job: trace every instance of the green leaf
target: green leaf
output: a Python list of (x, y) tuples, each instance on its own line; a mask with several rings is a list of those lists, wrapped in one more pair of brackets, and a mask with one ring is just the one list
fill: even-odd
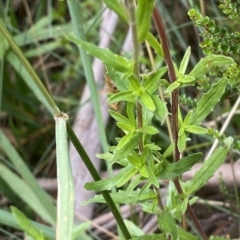
[(118, 121), (117, 126), (121, 129), (126, 133), (127, 133), (131, 132), (135, 130), (135, 126), (134, 126), (127, 124), (119, 122)]
[[(163, 167), (163, 169), (157, 174), (156, 174), (158, 179), (168, 179), (170, 180), (174, 178), (183, 174), (184, 172), (189, 171), (189, 170), (195, 163), (199, 162), (202, 157), (202, 153), (196, 153), (183, 158), (176, 162), (167, 164), (167, 166)], [(156, 170), (157, 172), (157, 169)]]
[(182, 60), (180, 64), (179, 72), (183, 74), (184, 75), (187, 68), (188, 63), (190, 58), (191, 52), (191, 47), (188, 47)]
[(127, 102), (127, 115), (132, 126), (135, 126), (136, 129), (137, 125), (136, 127), (136, 121), (134, 113), (135, 109), (135, 101), (134, 103), (132, 102)]
[(115, 12), (120, 18), (126, 22), (128, 22), (127, 12), (123, 4), (119, 3), (119, 1), (117, 0), (103, 0), (103, 1), (107, 6), (109, 8)]
[(156, 188), (159, 188), (159, 182), (154, 173), (148, 166), (145, 166), (145, 168), (147, 172), (149, 180)]
[(87, 53), (99, 59), (105, 64), (112, 67), (116, 70), (123, 73), (128, 72), (132, 72), (133, 64), (133, 62), (125, 58), (115, 54), (111, 51), (108, 49), (104, 49), (100, 48), (95, 45), (84, 41), (72, 35), (68, 35), (67, 38), (70, 41), (74, 43), (85, 50)]
[(117, 146), (118, 151), (119, 150), (121, 149), (128, 144), (128, 143), (131, 139), (137, 135), (137, 133), (135, 132), (130, 132), (127, 134), (123, 137), (122, 137)]
[(170, 239), (174, 240), (178, 240), (179, 238), (178, 229), (174, 219), (171, 214), (170, 212), (164, 212), (158, 216), (158, 223), (160, 227), (160, 228), (167, 236), (167, 238), (168, 240), (170, 236)]
[(56, 235), (56, 239), (71, 239), (72, 235), (74, 214), (74, 183), (72, 174), (72, 170), (70, 162), (68, 143), (67, 127), (66, 125), (68, 118), (68, 114), (63, 113), (54, 116), (55, 122), (56, 147), (56, 153), (57, 173), (58, 187), (57, 210), (57, 218)]
[(220, 100), (225, 91), (225, 88), (227, 84), (227, 79), (223, 78), (222, 78), (215, 84), (212, 87), (207, 93), (203, 94), (202, 98), (200, 100), (197, 105), (197, 107), (191, 117), (190, 125), (200, 125), (203, 120), (213, 111), (213, 109), (215, 106)]
[(130, 86), (129, 80), (127, 78), (125, 73), (122, 73), (117, 71), (113, 68), (110, 66), (106, 66), (107, 71), (106, 72), (106, 76), (110, 78), (114, 84), (120, 92), (123, 91), (129, 90)]
[(207, 183), (209, 179), (213, 176), (216, 171), (221, 165), (224, 162), (227, 155), (231, 148), (233, 141), (233, 137), (229, 137), (224, 140), (224, 146), (221, 146), (217, 148), (209, 158), (210, 159), (205, 160), (205, 161), (200, 169), (196, 173), (193, 178), (189, 181), (184, 183), (184, 185), (186, 189), (187, 194), (189, 195), (195, 192)]
[(4, 165), (0, 162), (0, 176), (9, 186), (18, 196), (44, 220), (49, 223), (53, 225), (55, 224), (54, 220), (47, 210), (43, 204), (42, 199), (38, 197), (29, 185), (31, 183), (27, 183), (24, 181), (17, 175), (11, 171)]
[(130, 180), (133, 176), (137, 174), (138, 170), (138, 169), (134, 167), (130, 167), (132, 168), (127, 171), (129, 172), (127, 172), (117, 181), (116, 186), (117, 188), (121, 187)]
[(109, 94), (108, 97), (108, 103), (112, 103), (124, 101), (135, 102), (134, 99), (134, 95), (133, 97), (132, 91), (128, 90), (129, 91), (124, 91), (113, 94)]
[(118, 160), (122, 159), (128, 156), (137, 146), (142, 136), (142, 134), (138, 133), (136, 133), (131, 139), (123, 148), (119, 149), (117, 148), (114, 152), (114, 154), (111, 160), (114, 162)]
[(187, 231), (180, 227), (178, 227), (178, 231), (179, 235), (180, 238), (178, 239), (183, 240), (199, 240), (199, 238), (195, 236), (188, 231)]
[(156, 108), (155, 113), (154, 111), (154, 115), (161, 123), (161, 125), (164, 121), (166, 116), (167, 116), (168, 112), (168, 110), (166, 106), (166, 103), (161, 100), (157, 95), (152, 95), (151, 97), (153, 101)]
[(18, 223), (22, 230), (34, 239), (37, 240), (47, 240), (39, 230), (37, 230), (33, 224), (23, 213), (13, 206), (11, 206), (11, 211), (13, 214)]
[(186, 126), (185, 127), (185, 131), (196, 134), (204, 134), (208, 133), (208, 129), (201, 127), (193, 125), (188, 125)]
[(200, 78), (209, 72), (209, 64), (214, 67), (215, 66), (217, 67), (226, 66), (234, 63), (234, 61), (232, 58), (223, 56), (221, 55), (209, 55), (199, 61), (195, 66), (191, 72), (190, 71), (189, 76), (192, 76), (196, 78), (194, 79), (198, 79)]
[(146, 91), (143, 95), (142, 93), (139, 97), (140, 98), (140, 102), (143, 103), (141, 104), (151, 111), (155, 111), (156, 108), (153, 100), (152, 99), (152, 98)]
[(143, 230), (139, 227), (134, 224), (133, 222), (126, 219), (124, 219), (124, 221), (126, 225), (127, 227), (128, 225), (128, 230), (129, 230), (131, 235), (140, 236), (144, 234)]
[[(46, 213), (48, 213), (44, 216), (41, 216), (44, 220), (53, 225), (55, 224), (56, 213), (56, 209), (51, 198), (39, 185), (31, 170), (29, 169), (24, 161), (15, 149), (11, 144), (8, 139), (3, 133), (0, 129), (0, 144), (2, 149), (5, 153), (8, 158), (14, 166), (18, 173), (19, 174), (20, 174), (24, 181), (23, 184), (27, 183), (28, 188), (30, 188), (29, 191), (36, 196), (37, 200), (37, 201), (36, 201), (32, 199), (30, 203), (36, 203), (35, 208), (32, 204), (34, 210), (37, 211), (40, 209), (40, 213), (44, 213), (45, 211), (39, 208), (43, 208), (38, 206), (38, 200), (42, 203), (40, 204), (45, 210), (46, 208)], [(27, 197), (27, 192), (23, 195), (21, 187), (16, 184), (10, 184), (15, 181), (13, 181), (10, 176), (6, 176), (8, 180), (8, 181), (5, 180), (7, 183), (9, 181), (10, 186), (20, 197), (20, 198), (24, 197), (24, 199), (29, 200), (29, 197)], [(0, 175), (0, 177), (4, 177), (2, 176)]]
[[(6, 225), (4, 226), (9, 226), (14, 228), (17, 229), (21, 230), (21, 229), (15, 218), (12, 213), (10, 213), (4, 210), (0, 209), (0, 223)], [(55, 229), (54, 229), (50, 227), (45, 224), (42, 224), (32, 221), (31, 222), (35, 228), (45, 236), (51, 239), (55, 239)]]
[(154, 49), (156, 54), (163, 58), (162, 46), (161, 45), (157, 39), (156, 39), (149, 31), (146, 36), (146, 40), (150, 46)]
[(184, 87), (184, 84), (190, 84), (195, 82), (195, 77), (187, 75), (184, 75), (184, 76), (178, 79), (177, 78), (177, 82), (180, 82), (182, 86), (182, 83)]
[(154, 0), (138, 0), (138, 3), (136, 12), (137, 26), (138, 38), (140, 43), (142, 43), (144, 41), (148, 31), (151, 24), (150, 24), (152, 13), (152, 12), (154, 5)]
[(139, 169), (140, 175), (145, 178), (148, 178), (148, 175), (145, 164), (144, 166), (143, 166), (140, 168)]
[(136, 236), (138, 237), (133, 236), (132, 239), (133, 240), (166, 240), (165, 234), (161, 233), (162, 234), (152, 234), (151, 232), (150, 236), (148, 233), (148, 235)]
[(181, 84), (179, 81), (176, 81), (174, 82), (168, 86), (168, 88), (163, 92), (167, 93), (170, 93), (174, 90), (178, 88)]
[[(186, 145), (187, 137), (185, 132), (184, 130), (181, 134), (179, 133), (178, 141), (177, 144), (179, 151), (179, 152), (183, 152), (186, 147)], [(180, 130), (182, 129), (184, 128), (180, 128)]]
[(154, 93), (158, 88), (159, 86), (159, 79), (166, 73), (167, 69), (167, 67), (163, 66), (165, 67), (162, 67), (155, 72), (151, 72), (150, 74), (144, 74), (142, 75), (143, 81), (142, 86), (145, 90), (146, 91), (150, 94)]
[(132, 169), (132, 166), (128, 166), (121, 169), (117, 175), (113, 177), (108, 179), (104, 179), (97, 181), (93, 182), (89, 182), (84, 185), (84, 188), (88, 190), (97, 191), (111, 190), (122, 177), (123, 176), (131, 169)]
[(160, 131), (158, 129), (152, 126), (143, 126), (145, 127), (141, 127), (138, 131), (145, 134), (154, 135), (158, 133)]
[[(127, 195), (126, 196), (125, 192), (120, 190), (116, 193), (112, 193), (110, 194), (114, 202), (118, 204), (127, 204), (144, 202), (148, 200), (151, 200), (157, 197), (157, 194), (151, 190), (148, 190), (143, 193), (140, 193), (141, 189), (138, 189), (134, 191), (133, 190), (131, 194)], [(88, 200), (83, 202), (82, 204), (85, 205), (89, 203), (94, 202), (105, 203), (105, 200), (102, 195), (95, 195), (94, 197)]]
[(130, 123), (129, 119), (126, 118), (126, 117), (119, 113), (112, 110), (110, 110), (108, 111), (111, 116), (118, 122), (123, 123), (129, 125), (130, 125)]
[(135, 167), (139, 167), (141, 165), (141, 161), (139, 156), (138, 155), (138, 154), (135, 155), (134, 153), (133, 155), (129, 155), (127, 158), (131, 164)]
[[(184, 122), (184, 125), (189, 125), (190, 120), (193, 112), (191, 109), (187, 114), (186, 117), (185, 117), (183, 122)], [(183, 123), (181, 123), (179, 124), (183, 125)]]

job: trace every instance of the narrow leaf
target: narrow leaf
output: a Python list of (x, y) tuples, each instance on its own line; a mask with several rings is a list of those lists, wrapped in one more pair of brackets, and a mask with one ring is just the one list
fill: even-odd
[(112, 160), (114, 162), (118, 160), (123, 159), (129, 155), (135, 148), (136, 147), (137, 147), (139, 141), (140, 141), (142, 134), (138, 133), (134, 135), (135, 136), (131, 138), (131, 139), (123, 148), (119, 149), (117, 148), (114, 152), (114, 154)]
[(143, 126), (145, 127), (141, 127), (138, 131), (142, 133), (147, 134), (154, 135), (158, 133), (160, 131), (158, 129), (152, 126)]
[(118, 122), (119, 122), (130, 125), (130, 123), (128, 119), (126, 117), (119, 113), (112, 110), (110, 110), (108, 111), (111, 116)]
[(157, 54), (161, 57), (163, 58), (163, 54), (162, 47), (158, 40), (149, 32), (148, 32), (146, 36), (146, 40), (150, 46), (154, 49), (156, 54)]
[(85, 50), (87, 53), (101, 60), (105, 64), (112, 67), (116, 70), (122, 72), (131, 72), (132, 66), (132, 61), (129, 60), (123, 57), (117, 55), (108, 49), (104, 49), (100, 48), (95, 45), (84, 41), (72, 35), (68, 35), (67, 38), (70, 41), (74, 43)]
[(189, 125), (185, 127), (185, 131), (196, 134), (206, 134), (208, 131), (208, 129), (201, 127), (193, 125)]
[(166, 73), (167, 69), (167, 67), (163, 66), (165, 67), (162, 67), (155, 72), (149, 73), (151, 74), (144, 75), (142, 76), (143, 80), (143, 81), (142, 85), (145, 90), (146, 91), (150, 94), (154, 93), (158, 88), (159, 86), (159, 81), (162, 76)]
[(200, 125), (203, 120), (210, 114), (215, 106), (220, 100), (225, 91), (225, 88), (227, 84), (227, 79), (223, 78), (222, 78), (215, 84), (212, 87), (207, 93), (203, 94), (202, 98), (200, 100), (197, 105), (197, 107), (191, 117), (190, 125)]
[(191, 52), (191, 47), (188, 47), (182, 60), (180, 64), (179, 72), (183, 74), (184, 75), (187, 68), (188, 63), (190, 58)]
[(234, 63), (234, 61), (232, 58), (223, 56), (221, 55), (209, 55), (199, 61), (195, 66), (191, 72), (190, 71), (189, 76), (192, 76), (196, 78), (197, 79), (201, 78), (204, 75), (209, 72), (209, 64), (214, 67), (215, 66), (219, 67), (224, 66), (226, 66)]
[[(189, 170), (195, 163), (199, 162), (202, 157), (202, 153), (196, 153), (183, 158), (180, 160), (176, 162), (170, 164), (170, 163), (165, 167), (157, 174), (156, 174), (158, 179), (168, 179), (170, 180), (176, 177), (181, 175), (185, 172)], [(157, 169), (156, 170), (157, 172)]]
[[(114, 202), (120, 204), (126, 204), (144, 202), (148, 200), (151, 200), (157, 197), (157, 194), (151, 190), (145, 191), (145, 192), (140, 194), (141, 189), (137, 189), (137, 190), (132, 191), (132, 193), (126, 196), (125, 192), (123, 191), (119, 191), (116, 193), (112, 193), (110, 194)], [(83, 202), (82, 204), (85, 205), (89, 203), (94, 202), (105, 203), (105, 200), (102, 195), (95, 195), (94, 197), (88, 200)]]
[(56, 147), (57, 169), (58, 190), (57, 209), (57, 217), (56, 238), (57, 240), (64, 239), (71, 239), (72, 235), (73, 224), (74, 212), (74, 187), (72, 174), (72, 170), (70, 162), (68, 144), (66, 122), (68, 119), (68, 115), (64, 113), (54, 116), (55, 121), (56, 141)]
[(53, 225), (55, 224), (54, 219), (53, 220), (49, 213), (43, 205), (42, 201), (35, 194), (28, 184), (25, 182), (14, 173), (10, 171), (7, 167), (0, 163), (0, 176), (9, 186), (19, 197), (43, 219), (47, 222)]
[(161, 100), (158, 96), (154, 95), (151, 96), (151, 97), (153, 101), (156, 108), (155, 113), (154, 111), (155, 116), (161, 123), (162, 124), (164, 122), (165, 118), (167, 115), (168, 114), (168, 110), (166, 106), (166, 103)]
[(135, 102), (134, 99), (134, 95), (133, 97), (132, 91), (128, 90), (127, 91), (117, 92), (119, 93), (112, 94), (110, 95), (109, 93), (108, 99), (108, 103), (112, 103), (124, 101)]
[(200, 170), (198, 170), (192, 179), (184, 184), (187, 190), (186, 190), (188, 195), (189, 195), (195, 192), (207, 183), (209, 179), (213, 176), (216, 171), (221, 165), (224, 162), (227, 155), (231, 148), (233, 141), (233, 137), (229, 137), (224, 140), (224, 146), (221, 146), (217, 148), (209, 158), (205, 161)]
[(126, 133), (128, 133), (134, 130), (135, 130), (135, 126), (134, 126), (120, 122), (119, 123), (118, 121), (117, 126), (121, 129)]
[(117, 146), (117, 149), (121, 150), (119, 149), (121, 149), (128, 144), (128, 143), (133, 137), (137, 135), (137, 133), (135, 132), (131, 132), (127, 134), (123, 137), (122, 137)]
[(138, 3), (136, 13), (137, 22), (138, 38), (140, 43), (142, 43), (144, 41), (148, 31), (149, 31), (151, 16), (152, 16), (152, 12), (154, 5), (154, 0), (138, 0)]
[(18, 223), (22, 230), (34, 239), (37, 240), (47, 240), (39, 230), (37, 230), (33, 224), (23, 213), (13, 206), (11, 206), (11, 210)]
[(164, 212), (158, 216), (158, 223), (160, 227), (160, 228), (167, 236), (167, 238), (168, 240), (170, 236), (170, 239), (174, 240), (178, 240), (179, 238), (178, 229), (174, 219), (171, 214), (170, 212)]
[(159, 188), (159, 182), (154, 173), (148, 166), (145, 166), (145, 168), (147, 172), (149, 180), (156, 188)]
[(138, 171), (136, 168), (132, 167), (127, 171), (129, 172), (127, 172), (117, 181), (116, 186), (117, 188), (121, 187), (131, 179)]
[(144, 106), (151, 111), (155, 111), (156, 108), (153, 99), (152, 101), (152, 97), (146, 92), (144, 94), (140, 95), (140, 101), (142, 104)]
[(126, 22), (128, 21), (127, 14), (126, 10), (124, 9), (124, 5), (119, 3), (119, 1), (117, 0), (103, 0), (103, 1), (107, 6), (109, 8), (115, 12), (120, 18)]
[(89, 182), (84, 185), (84, 188), (88, 190), (97, 191), (111, 190), (122, 177), (124, 175), (133, 167), (129, 166), (128, 167), (122, 168), (117, 175), (113, 177), (108, 179), (104, 179), (97, 181), (93, 182)]

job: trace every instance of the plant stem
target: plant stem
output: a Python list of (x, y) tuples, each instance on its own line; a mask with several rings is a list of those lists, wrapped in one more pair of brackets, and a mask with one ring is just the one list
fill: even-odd
[[(177, 79), (173, 63), (170, 52), (170, 50), (166, 33), (163, 21), (156, 7), (155, 7), (153, 11), (153, 17), (157, 31), (161, 40), (162, 47), (164, 58), (164, 60), (168, 68), (168, 72), (170, 81), (172, 83), (176, 81)], [(174, 161), (178, 161), (180, 158), (180, 153), (177, 146), (178, 138), (178, 91), (177, 89), (172, 92), (171, 97), (171, 103), (172, 123), (172, 128), (174, 144)]]
[[(130, 0), (128, 3), (129, 12), (130, 18), (130, 22), (129, 22), (131, 30), (132, 35), (133, 49), (134, 70), (134, 77), (140, 81), (139, 62), (139, 53), (140, 45), (138, 40), (137, 29), (136, 21), (135, 8), (135, 0)], [(138, 129), (142, 127), (143, 126), (142, 107), (139, 101), (138, 100), (136, 104), (137, 114), (137, 121)], [(142, 153), (143, 149), (143, 143), (142, 138), (139, 143), (139, 149)]]
[[(77, 151), (81, 157), (88, 170), (95, 181), (101, 180), (100, 176), (86, 152), (76, 136), (71, 127), (67, 123), (67, 129), (68, 135), (71, 141), (75, 147)], [(120, 213), (117, 208), (108, 191), (102, 191), (101, 193), (103, 196), (109, 208), (112, 213), (126, 240), (131, 239), (131, 236), (124, 222)]]
[[(166, 33), (163, 21), (156, 7), (155, 7), (153, 11), (153, 19), (159, 35), (162, 46), (163, 54), (164, 56), (164, 60), (168, 68), (168, 72), (170, 81), (171, 83), (176, 82), (177, 78), (174, 67), (170, 52), (170, 50)], [(178, 91), (177, 89), (172, 92), (171, 97), (171, 103), (172, 123), (172, 127), (174, 142), (174, 161), (178, 161), (180, 158), (180, 152), (179, 152), (177, 144), (178, 140)], [(203, 240), (207, 240), (208, 238), (205, 233), (200, 224), (194, 212), (189, 204), (188, 203), (187, 210), (187, 211), (191, 218), (194, 224), (197, 229)], [(183, 192), (180, 183), (179, 178), (177, 178), (173, 180), (175, 186), (179, 194), (183, 194)]]

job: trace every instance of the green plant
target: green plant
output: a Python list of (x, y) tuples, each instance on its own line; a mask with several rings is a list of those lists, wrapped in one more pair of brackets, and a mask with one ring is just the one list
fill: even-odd
[[(59, 170), (59, 190), (64, 189), (66, 183), (66, 191), (59, 193), (58, 218), (57, 239), (69, 239), (72, 232), (72, 223), (73, 213), (71, 171), (67, 151), (67, 139), (66, 132), (78, 151), (93, 177), (95, 182), (86, 183), (85, 188), (102, 193), (84, 203), (95, 202), (107, 202), (120, 228), (125, 239), (197, 239), (194, 235), (179, 227), (178, 224), (187, 212), (198, 231), (198, 235), (203, 239), (208, 239), (190, 206), (198, 199), (194, 195), (196, 191), (205, 185), (225, 159), (233, 145), (233, 138), (224, 136), (216, 130), (204, 128), (201, 124), (213, 110), (219, 102), (224, 100), (226, 89), (235, 90), (238, 85), (238, 77), (239, 71), (237, 63), (229, 56), (238, 53), (238, 42), (232, 40), (231, 36), (225, 28), (217, 27), (214, 21), (202, 16), (194, 10), (189, 11), (190, 17), (195, 20), (197, 25), (205, 28), (203, 35), (204, 41), (201, 45), (207, 56), (202, 58), (190, 71), (188, 65), (191, 54), (191, 49), (187, 48), (179, 66), (173, 62), (162, 17), (154, 6), (154, 0), (147, 1), (143, 0), (129, 0), (126, 5), (119, 1), (107, 0), (103, 1), (108, 7), (115, 11), (122, 20), (131, 26), (132, 38), (134, 49), (132, 59), (126, 58), (106, 49), (101, 49), (92, 44), (85, 41), (84, 31), (77, 26), (78, 6), (77, 1), (68, 1), (71, 16), (75, 21), (75, 36), (66, 34), (66, 40), (77, 44), (81, 50), (81, 56), (85, 58), (84, 67), (92, 92), (95, 111), (99, 121), (103, 147), (106, 151), (106, 137), (103, 130), (99, 105), (97, 101), (96, 87), (93, 82), (88, 54), (101, 59), (106, 66), (108, 76), (115, 84), (119, 92), (108, 95), (108, 103), (123, 102), (125, 106), (122, 113), (110, 109), (109, 113), (125, 135), (116, 139), (117, 144), (108, 148), (107, 152), (97, 155), (108, 162), (110, 166), (117, 163), (120, 167), (120, 172), (115, 176), (102, 180), (71, 128), (66, 122), (67, 115), (63, 114), (43, 85), (33, 69), (7, 30), (3, 22), (0, 22), (0, 30), (32, 78), (32, 89), (41, 94), (40, 98), (50, 112), (55, 114), (56, 126), (57, 154), (57, 166)], [(115, 204), (138, 204), (142, 205), (143, 211), (157, 216), (160, 234), (146, 235), (139, 228), (133, 233), (127, 227), (117, 209)], [(181, 181), (181, 175), (202, 159), (203, 154), (199, 152), (188, 154), (187, 149), (188, 143), (194, 135), (203, 135), (212, 136), (220, 141), (220, 145), (208, 158), (192, 179), (186, 182)], [(42, 218), (53, 226), (55, 225), (55, 210), (49, 198), (44, 202), (35, 206), (41, 198), (45, 197), (42, 191), (26, 184), (15, 178), (7, 168), (1, 164), (0, 168), (1, 176), (7, 183), (13, 179), (32, 196), (33, 203), (28, 203), (32, 208), (36, 209), (40, 206), (42, 210)], [(54, 238), (53, 229), (48, 229), (31, 222), (16, 209), (12, 208), (13, 215), (27, 234), (37, 239)], [(141, 73), (140, 48), (145, 42), (150, 45), (157, 55), (165, 61), (166, 65), (152, 71), (147, 69)], [(164, 122), (171, 115), (171, 132), (173, 139), (164, 150), (158, 145), (152, 141), (152, 136), (158, 134), (162, 130), (160, 125)], [(196, 100), (192, 100), (182, 95), (180, 105), (179, 101), (181, 90), (189, 87), (194, 87), (199, 90), (200, 97)], [(161, 178), (169, 180), (167, 203), (163, 202), (159, 191)], [(150, 23), (152, 15), (161, 43), (150, 32)], [(27, 170), (19, 172), (26, 181), (34, 181), (31, 174)], [(235, 9), (229, 5), (231, 1), (226, 1), (221, 5), (228, 14)], [(6, 154), (11, 147), (4, 135), (0, 132)], [(186, 112), (181, 108), (184, 104), (193, 106), (193, 109)], [(230, 18), (235, 20), (238, 13), (233, 13)], [(16, 227), (16, 222), (10, 221), (9, 225)], [(9, 152), (9, 157), (16, 166), (14, 159)], [(109, 193), (115, 186), (118, 191)], [(170, 102), (171, 107), (169, 113), (167, 106)], [(169, 81), (164, 78), (168, 73)], [(66, 215), (70, 221), (64, 221)], [(238, 38), (238, 34), (234, 33), (234, 37)], [(26, 166), (19, 160), (21, 166)], [(157, 120), (158, 126), (153, 122)], [(159, 88), (164, 94), (159, 93)], [(237, 147), (236, 141), (233, 146)], [(71, 197), (69, 202), (69, 193)]]

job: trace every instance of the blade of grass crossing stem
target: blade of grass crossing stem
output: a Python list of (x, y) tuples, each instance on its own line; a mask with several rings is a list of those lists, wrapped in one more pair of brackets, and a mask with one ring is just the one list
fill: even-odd
[(67, 240), (71, 239), (72, 234), (74, 211), (74, 187), (72, 174), (70, 161), (69, 154), (67, 132), (66, 123), (68, 119), (68, 114), (62, 113), (54, 116), (55, 121), (56, 137), (56, 145), (57, 167), (58, 194), (57, 207), (57, 217), (56, 240)]
[[(108, 145), (103, 121), (100, 107), (99, 102), (97, 87), (95, 81), (92, 69), (91, 60), (90, 56), (86, 53), (83, 49), (79, 48), (80, 53), (83, 66), (86, 77), (87, 82), (90, 90), (91, 95), (91, 99), (93, 106), (98, 125), (98, 127), (100, 135), (100, 139), (104, 152), (108, 151), (107, 150)], [(75, 35), (80, 39), (86, 42), (86, 38), (83, 26), (84, 24), (82, 18), (82, 12), (78, 9), (80, 9), (79, 1), (75, 0), (70, 0), (72, 1), (67, 1), (71, 18)]]

